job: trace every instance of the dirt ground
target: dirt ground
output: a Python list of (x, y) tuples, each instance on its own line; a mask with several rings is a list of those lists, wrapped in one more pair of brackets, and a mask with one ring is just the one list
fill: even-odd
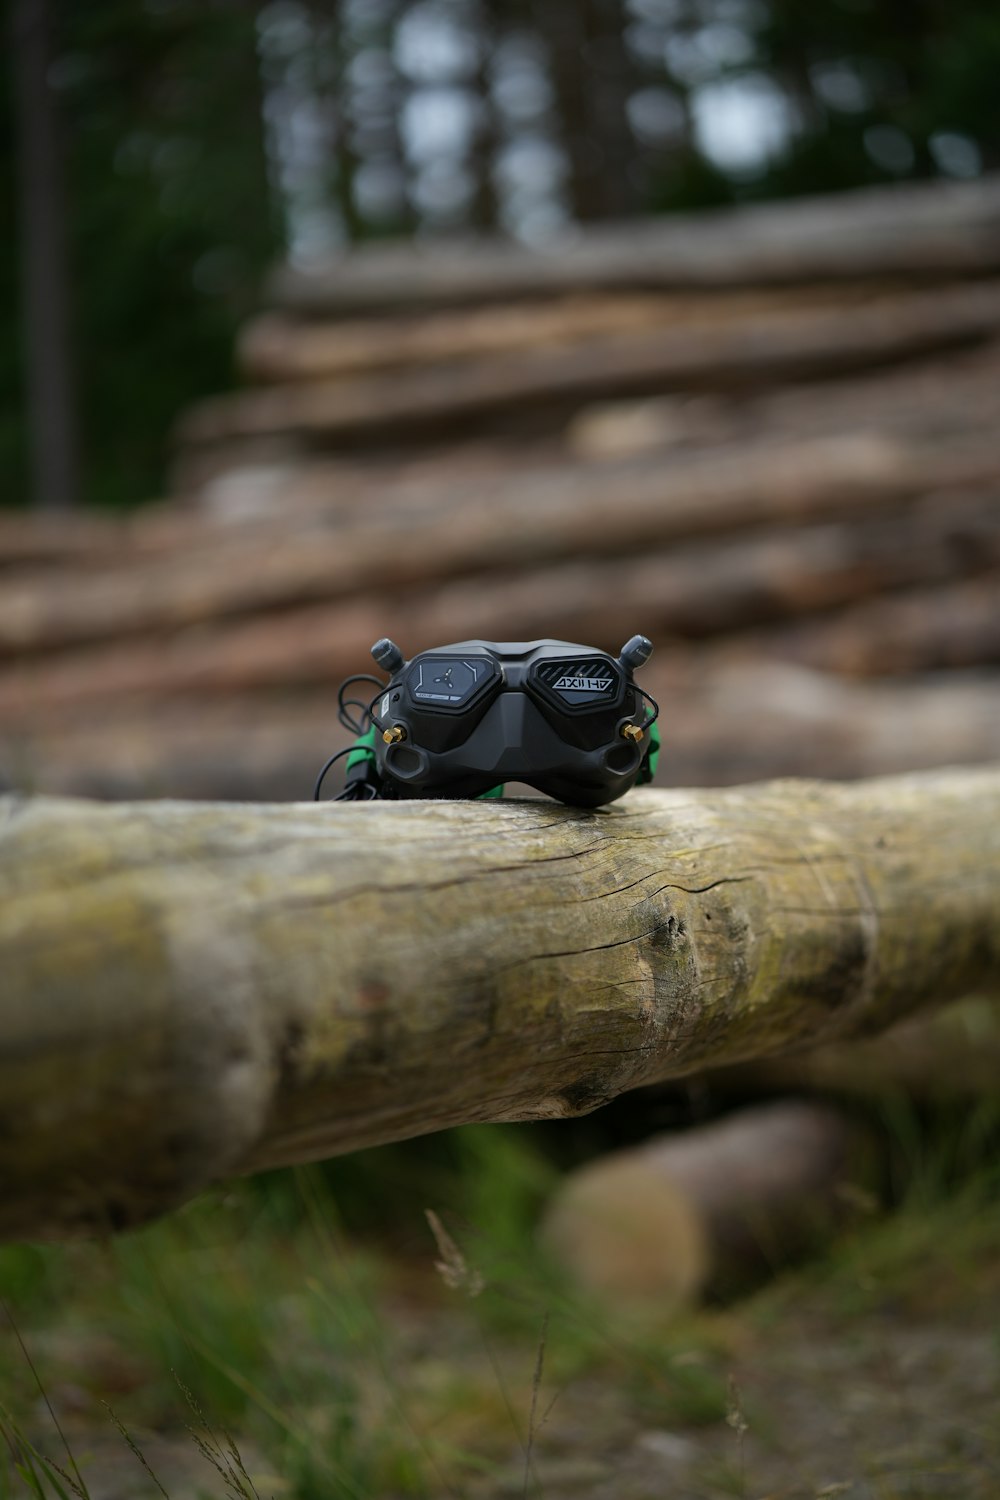
[[(890, 1289), (866, 1273), (786, 1278), (746, 1302), (692, 1320), (687, 1348), (683, 1330), (671, 1330), (661, 1359), (655, 1332), (648, 1331), (642, 1355), (613, 1353), (610, 1365), (567, 1374), (560, 1370), (560, 1324), (554, 1317), (544, 1335), (540, 1378), (537, 1347), (487, 1331), (467, 1299), (406, 1296), (390, 1311), (397, 1334), (394, 1375), (405, 1406), (399, 1417), (437, 1445), (414, 1486), (380, 1488), (378, 1497), (413, 1494), (481, 1500), (522, 1495), (554, 1500), (940, 1500), (998, 1500), (1000, 1486), (1000, 1271), (987, 1263)], [(189, 1431), (132, 1431), (154, 1480), (85, 1390), (61, 1380), (50, 1392), (94, 1500), (141, 1500), (166, 1493), (174, 1500), (205, 1500), (233, 1492), (200, 1455)], [(277, 1473), (250, 1437), (235, 1435), (242, 1459), (262, 1499), (296, 1492), (286, 1474)], [(440, 1457), (458, 1449), (481, 1460), (482, 1473)], [(330, 1496), (358, 1494), (347, 1482)]]
[[(944, 1196), (935, 1189), (890, 1214), (872, 1205), (818, 1257), (784, 1270), (737, 1299), (666, 1318), (603, 1313), (547, 1274), (530, 1247), (510, 1247), (492, 1261), (467, 1224), (456, 1266), (442, 1265), (430, 1237), (391, 1251), (336, 1232), (246, 1233), (261, 1205), (258, 1194), (231, 1208), (226, 1198), (108, 1248), (73, 1246), (46, 1296), (21, 1303), (19, 1336), (0, 1325), (0, 1419), (8, 1412), (7, 1445), (0, 1420), (0, 1500), (40, 1494), (17, 1477), (9, 1457), (11, 1422), (48, 1457), (68, 1469), (67, 1453), (53, 1426), (54, 1412), (93, 1500), (502, 1500), (1000, 1500), (1000, 1198), (993, 1169)], [(225, 1430), (232, 1431), (240, 1461), (233, 1469)], [(131, 1446), (108, 1409), (127, 1425)]]
[[(736, 1496), (756, 1500), (811, 1500), (842, 1495), (848, 1500), (959, 1500), (995, 1500), (1000, 1494), (1000, 1356), (996, 1335), (998, 1307), (994, 1302), (980, 1326), (942, 1321), (906, 1321), (890, 1313), (873, 1317), (862, 1327), (839, 1327), (804, 1304), (785, 1325), (759, 1335), (733, 1364), (727, 1416), (695, 1426), (657, 1420), (654, 1399), (642, 1410), (611, 1384), (593, 1380), (565, 1393), (536, 1441), (535, 1478), (546, 1500), (710, 1500)], [(480, 1490), (480, 1495), (521, 1493), (524, 1461), (501, 1484)]]

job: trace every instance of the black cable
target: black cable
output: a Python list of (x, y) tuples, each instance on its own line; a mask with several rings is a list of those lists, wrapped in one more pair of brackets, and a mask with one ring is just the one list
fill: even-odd
[(369, 721), (379, 732), (383, 731), (385, 727), (374, 714), (374, 706), (383, 695), (386, 689), (386, 685), (380, 685), (380, 691), (370, 701), (366, 709), (366, 714)]
[(319, 801), (322, 783), (329, 769), (342, 757), (351, 753), (356, 747), (352, 745), (342, 749), (329, 758), (319, 774), (314, 791), (314, 801)]
[(637, 684), (634, 684), (635, 689), (652, 707), (654, 711), (651, 718), (647, 719), (640, 727), (645, 733), (655, 723), (659, 715), (660, 710), (659, 705), (646, 690)]
[(358, 782), (348, 783), (343, 790), (330, 800), (331, 802), (344, 801), (365, 801), (374, 800), (379, 797), (378, 791), (370, 784)]
[(369, 729), (371, 724), (366, 724), (360, 720), (356, 720), (346, 711), (351, 708), (360, 709), (363, 715), (367, 715), (367, 706), (364, 701), (355, 699), (346, 699), (338, 705), (338, 721), (347, 729), (359, 737)]
[(362, 682), (373, 683), (381, 688), (384, 686), (379, 679), (370, 674), (354, 674), (343, 681), (340, 685), (337, 696), (338, 712), (338, 719), (343, 726), (359, 736), (367, 731), (369, 723), (355, 721), (348, 711), (349, 707), (357, 707), (367, 714), (367, 709), (363, 700), (345, 699), (344, 695), (355, 683)]
[[(337, 716), (342, 726), (360, 738), (376, 723), (372, 709), (387, 686), (380, 679), (370, 674), (354, 674), (339, 685), (337, 696)], [(358, 781), (347, 785), (332, 801), (347, 800), (375, 800), (378, 796), (378, 790), (368, 783)], [(358, 749), (356, 744), (342, 749), (329, 758), (318, 775), (314, 790), (314, 801), (319, 801), (322, 785), (327, 773), (338, 760)], [(367, 682), (377, 685), (380, 691), (367, 703), (362, 700), (345, 698), (345, 693), (358, 682)], [(362, 717), (357, 719), (349, 712), (353, 708), (360, 710)]]
[(376, 787), (367, 783), (356, 783), (346, 788), (338, 797), (331, 800), (378, 800), (380, 795)]

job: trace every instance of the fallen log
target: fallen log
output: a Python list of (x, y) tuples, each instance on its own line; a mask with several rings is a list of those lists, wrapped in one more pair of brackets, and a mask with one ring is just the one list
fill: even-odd
[[(542, 302), (510, 302), (465, 309), (424, 312), (407, 317), (305, 320), (273, 310), (252, 321), (240, 335), (237, 356), (239, 367), (256, 383), (313, 380), (424, 365), (431, 361), (468, 361), (499, 354), (575, 346), (597, 337), (651, 330), (730, 328), (742, 318), (780, 317), (796, 310), (834, 306), (844, 315), (865, 317), (865, 304), (873, 299), (899, 297), (901, 287), (890, 282), (864, 281), (848, 286), (820, 286), (723, 292), (645, 293), (628, 290), (599, 294), (556, 295)], [(955, 310), (978, 303), (990, 317), (981, 291), (961, 289)]]
[(12, 583), (0, 596), (0, 657), (193, 625), (216, 619), (362, 593), (387, 594), (398, 588), (573, 556), (620, 556), (693, 535), (710, 536), (724, 530), (863, 513), (895, 506), (940, 488), (981, 490), (1000, 481), (1000, 447), (985, 438), (950, 444), (906, 443), (865, 433), (699, 456), (669, 468), (661, 463), (592, 470), (552, 466), (515, 486), (502, 477), (480, 487), (471, 506), (467, 487), (456, 489), (453, 508), (408, 517), (373, 510), (357, 529), (324, 524), (322, 516), (285, 534), (229, 538), (221, 527), (214, 544), (169, 557), (137, 557), (131, 568), (94, 569), (54, 591), (48, 573)]
[[(729, 785), (781, 775), (853, 778), (945, 765), (1000, 762), (1000, 672), (953, 672), (900, 680), (848, 681), (778, 661), (756, 659), (725, 644), (710, 647), (673, 645), (653, 659), (647, 686), (662, 706), (666, 737), (663, 765), (670, 784), (707, 786)], [(251, 801), (294, 800), (309, 794), (321, 761), (350, 740), (335, 722), (335, 680), (323, 683), (317, 682), (267, 691), (156, 695), (63, 696), (59, 705), (19, 721), (10, 712), (0, 716), (0, 790), (38, 791), (122, 800), (154, 796)]]
[[(819, 526), (760, 530), (710, 541), (680, 543), (663, 552), (653, 545), (628, 558), (605, 557), (441, 583), (433, 591), (416, 589), (385, 601), (385, 631), (410, 636), (418, 626), (428, 640), (455, 640), (463, 635), (485, 638), (614, 640), (629, 620), (640, 617), (651, 632), (673, 643), (732, 633), (770, 654), (833, 670), (915, 671), (1000, 660), (1000, 485), (994, 492), (922, 497), (899, 509)], [(323, 630), (327, 640), (347, 640), (348, 631)], [(749, 631), (772, 621), (773, 642), (766, 630)]]
[(933, 433), (942, 440), (995, 428), (997, 382), (1000, 377), (1000, 344), (995, 340), (973, 350), (941, 351), (935, 356), (854, 374), (850, 380), (819, 380), (762, 392), (678, 392), (631, 401), (621, 398), (583, 407), (568, 427), (541, 444), (526, 442), (523, 431), (516, 446), (502, 431), (473, 444), (466, 433), (445, 447), (370, 450), (357, 456), (317, 454), (306, 441), (284, 438), (285, 456), (266, 455), (272, 437), (182, 450), (176, 469), (179, 489), (220, 512), (282, 516), (301, 505), (324, 508), (352, 489), (354, 502), (381, 503), (383, 494), (401, 499), (410, 489), (451, 486), (460, 477), (470, 495), (501, 468), (511, 476), (554, 455), (602, 459), (650, 450), (716, 448), (725, 443), (787, 442), (814, 435), (875, 431), (911, 439)]
[(262, 437), (308, 437), (329, 446), (369, 442), (383, 434), (409, 433), (411, 439), (493, 423), (520, 412), (536, 428), (544, 412), (551, 408), (550, 426), (558, 429), (569, 412), (600, 396), (688, 388), (756, 391), (768, 385), (846, 371), (987, 342), (1000, 326), (1000, 284), (974, 283), (874, 300), (858, 309), (811, 305), (768, 310), (728, 321), (716, 319), (595, 336), (570, 345), (538, 348), (354, 376), (278, 384), (207, 399), (187, 412), (176, 431), (177, 442), (194, 447)]
[[(209, 695), (337, 683), (367, 667), (371, 642), (386, 634), (413, 649), (463, 638), (514, 639), (558, 638), (611, 644), (628, 636), (634, 622), (672, 644), (770, 625), (746, 637), (748, 651), (853, 673), (991, 663), (1000, 660), (1000, 614), (996, 607), (1000, 576), (1000, 504), (992, 493), (970, 492), (936, 504), (935, 496), (868, 519), (680, 545), (622, 559), (606, 558), (492, 573), (429, 587), (418, 586), (209, 622), (197, 631), (140, 635), (120, 642), (5, 663), (0, 651), (0, 717), (11, 725), (86, 704), (155, 699), (167, 694)], [(871, 601), (872, 594), (905, 587), (913, 592)]]
[(621, 398), (584, 406), (566, 429), (565, 440), (571, 455), (598, 461), (693, 447), (741, 443), (765, 437), (776, 443), (861, 430), (909, 439), (930, 434), (945, 440), (994, 429), (997, 409), (996, 387), (1000, 376), (1000, 343), (994, 340), (981, 347), (854, 374), (849, 380), (818, 380), (756, 393), (711, 393), (681, 392), (629, 401)]
[(755, 1270), (774, 1269), (791, 1256), (821, 1242), (844, 1219), (852, 1172), (863, 1162), (863, 1133), (829, 1106), (791, 1099), (748, 1108), (706, 1125), (652, 1137), (635, 1147), (607, 1154), (570, 1172), (559, 1185), (543, 1216), (539, 1234), (544, 1247), (582, 1289), (626, 1313), (663, 1317), (698, 1299), (710, 1286), (717, 1291), (745, 1283)]
[(52, 565), (68, 562), (75, 564), (108, 550), (109, 541), (120, 546), (125, 527), (87, 514), (53, 517), (48, 515), (9, 513), (0, 512), (0, 568)]
[(910, 1017), (877, 1036), (831, 1044), (805, 1053), (766, 1059), (713, 1071), (707, 1077), (711, 1089), (720, 1093), (763, 1094), (796, 1090), (849, 1098), (858, 1096), (883, 1099), (901, 1095), (925, 1103), (996, 1101), (1000, 1079), (1000, 1006), (982, 997), (968, 997), (931, 1014)]
[[(915, 588), (878, 598), (855, 602), (825, 618), (804, 618), (762, 631), (748, 632), (739, 645), (751, 655), (768, 655), (846, 676), (870, 676), (930, 671), (1000, 661), (1000, 574), (995, 571), (931, 588)], [(995, 505), (1000, 520), (1000, 498)]]
[(110, 806), (58, 800), (0, 800), (0, 1234), (8, 1238), (124, 1228), (172, 1207), (227, 1174), (315, 1158), (471, 1121), (559, 1117), (589, 1111), (629, 1087), (803, 1044), (879, 1030), (918, 1008), (976, 990), (1000, 992), (1000, 772), (959, 770), (850, 786), (778, 783), (723, 792), (645, 792), (586, 814), (545, 802), (232, 806), (162, 803)]
[(762, 294), (684, 298), (622, 292), (616, 296), (558, 297), (541, 304), (512, 304), (418, 315), (405, 320), (366, 319), (306, 321), (272, 311), (250, 322), (239, 338), (237, 362), (248, 378), (259, 383), (321, 379), (422, 364), (431, 360), (461, 360), (507, 352), (570, 345), (603, 334), (611, 334), (700, 317), (716, 318), (761, 307)]
[(672, 707), (668, 747), (673, 778), (708, 785), (738, 779), (731, 774), (738, 766), (740, 779), (757, 779), (776, 774), (840, 777), (862, 777), (971, 761), (994, 762), (1000, 759), (1000, 676), (996, 672), (940, 673), (903, 680), (848, 681), (783, 662), (755, 660), (721, 646), (703, 653), (704, 686), (687, 679), (692, 712), (687, 719), (684, 697), (663, 695), (661, 700)]
[[(315, 459), (255, 467), (244, 451), (233, 470), (198, 485), (203, 510), (149, 507), (126, 522), (84, 517), (56, 528), (23, 517), (0, 518), (0, 569), (16, 569), (4, 590), (4, 607), (30, 623), (42, 608), (30, 596), (52, 597), (54, 573), (71, 562), (93, 572), (92, 592), (116, 600), (122, 585), (114, 575), (142, 571), (138, 592), (153, 608), (160, 589), (160, 569), (176, 563), (186, 578), (196, 577), (203, 565), (218, 578), (229, 577), (230, 559), (218, 566), (220, 551), (257, 552), (255, 572), (267, 573), (274, 557), (287, 559), (287, 537), (308, 528), (311, 545), (330, 545), (333, 530), (441, 525), (481, 504), (499, 523), (483, 532), (484, 547), (492, 553), (497, 527), (518, 533), (556, 503), (567, 531), (586, 536), (603, 513), (628, 511), (651, 486), (656, 495), (646, 523), (670, 540), (786, 518), (798, 521), (858, 513), (858, 500), (837, 503), (835, 486), (816, 482), (816, 471), (826, 466), (833, 480), (851, 460), (876, 462), (872, 444), (882, 440), (922, 461), (933, 433), (933, 481), (948, 484), (946, 454), (983, 441), (992, 429), (1000, 361), (995, 344), (983, 353), (892, 371), (844, 384), (826, 383), (741, 401), (686, 395), (622, 409), (615, 405), (584, 414), (570, 438), (571, 448), (606, 455), (596, 464), (554, 453), (468, 448), (366, 463)], [(739, 502), (724, 493), (744, 460), (749, 481)], [(788, 506), (787, 473), (799, 467), (799, 503)], [(669, 458), (631, 458), (636, 448), (672, 448)], [(700, 502), (686, 503), (692, 482), (707, 489)], [(20, 634), (22, 646), (31, 646), (31, 623)]]
[(589, 226), (585, 237), (572, 233), (536, 249), (487, 238), (408, 246), (366, 246), (363, 255), (345, 256), (313, 271), (283, 267), (272, 280), (271, 301), (300, 313), (337, 315), (539, 297), (576, 291), (787, 285), (826, 280), (838, 282), (882, 276), (919, 279), (995, 270), (1000, 262), (995, 230), (1000, 194), (1000, 179), (990, 175), (969, 183), (935, 183), (870, 189), (617, 224)]

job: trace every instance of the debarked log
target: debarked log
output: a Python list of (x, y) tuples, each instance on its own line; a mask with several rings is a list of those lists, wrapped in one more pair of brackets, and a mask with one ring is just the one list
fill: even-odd
[[(579, 347), (594, 339), (621, 338), (656, 329), (673, 342), (676, 360), (690, 367), (695, 338), (706, 341), (721, 369), (728, 367), (748, 324), (764, 344), (760, 354), (766, 360), (775, 323), (792, 320), (800, 328), (811, 328), (834, 308), (844, 321), (865, 321), (873, 306), (884, 340), (891, 324), (894, 344), (902, 338), (919, 348), (928, 337), (933, 345), (965, 342), (969, 329), (969, 314), (975, 310), (974, 335), (978, 338), (997, 325), (996, 285), (989, 282), (936, 287), (933, 298), (886, 281), (862, 280), (855, 284), (654, 293), (623, 289), (613, 293), (551, 295), (543, 300), (501, 302), (387, 318), (303, 319), (272, 311), (257, 318), (241, 332), (237, 359), (244, 373), (258, 383), (355, 377), (373, 372), (426, 366), (432, 362), (474, 362), (484, 357)], [(706, 366), (703, 352), (695, 366), (700, 374)], [(878, 343), (865, 355), (881, 353)]]
[(790, 1098), (737, 1111), (723, 1118), (679, 1132), (656, 1135), (636, 1146), (601, 1156), (564, 1176), (541, 1223), (541, 1238), (548, 1251), (583, 1289), (625, 1311), (670, 1313), (695, 1300), (712, 1284), (718, 1289), (745, 1284), (753, 1269), (774, 1268), (792, 1255), (827, 1238), (863, 1186), (852, 1180), (870, 1154), (862, 1130), (829, 1106)]
[(765, 385), (868, 368), (877, 364), (986, 343), (1000, 326), (1000, 286), (975, 283), (871, 301), (862, 311), (835, 305), (794, 306), (731, 319), (708, 318), (703, 325), (648, 326), (581, 340), (575, 344), (539, 347), (342, 378), (332, 377), (274, 385), (212, 398), (191, 409), (178, 424), (177, 441), (194, 446), (265, 436), (302, 436), (331, 445), (364, 443), (405, 429), (415, 436), (489, 426), (512, 413), (530, 413), (535, 423), (544, 409), (553, 409), (548, 425), (558, 431), (566, 412), (608, 395), (688, 389), (758, 391)]
[[(1000, 763), (1000, 672), (941, 672), (913, 678), (848, 681), (787, 663), (756, 659), (724, 642), (718, 646), (691, 646), (655, 656), (645, 683), (662, 708), (667, 730), (661, 769), (670, 784), (708, 786), (732, 785), (779, 776), (824, 776), (838, 780), (921, 770), (944, 765)], [(333, 684), (302, 688), (294, 693), (221, 691), (134, 697), (122, 694), (68, 703), (19, 723), (0, 709), (0, 789), (122, 800), (155, 797), (251, 801), (296, 800), (309, 794), (326, 756), (350, 744), (350, 734), (336, 725)], [(340, 783), (332, 773), (327, 786), (332, 796)]]
[(981, 514), (966, 554), (982, 565), (975, 539), (991, 526), (1000, 469), (1000, 449), (992, 437), (949, 443), (901, 442), (864, 431), (839, 437), (699, 455), (672, 467), (658, 460), (635, 466), (548, 466), (529, 478), (522, 474), (479, 486), (472, 506), (467, 485), (452, 490), (448, 504), (406, 516), (398, 507), (385, 514), (374, 506), (355, 529), (317, 521), (287, 528), (284, 536), (250, 527), (242, 538), (230, 538), (221, 527), (213, 538), (163, 556), (130, 554), (124, 549), (115, 567), (94, 568), (54, 589), (49, 570), (13, 581), (0, 594), (0, 658), (176, 629), (284, 607), (467, 577), (471, 573), (560, 562), (569, 556), (625, 556), (681, 540), (770, 525), (798, 525), (873, 515), (947, 489), (949, 506), (961, 491), (979, 491), (968, 503)]
[(842, 1036), (878, 1031), (923, 1005), (1000, 988), (1000, 771), (957, 770), (843, 786), (788, 781), (726, 791), (639, 791), (606, 809), (587, 813), (546, 802), (272, 805), (154, 803), (110, 805), (47, 798), (0, 800), (0, 1235), (11, 1238), (122, 1228), (167, 1210), (228, 1174), (302, 1161), (468, 1122), (567, 1116), (587, 1111), (638, 1084)]
[[(197, 631), (180, 630), (6, 663), (0, 647), (0, 720), (11, 727), (99, 703), (152, 700), (184, 693), (197, 696), (335, 683), (369, 664), (371, 643), (385, 634), (409, 647), (466, 638), (546, 638), (613, 643), (626, 639), (637, 619), (653, 637), (677, 643), (760, 627), (750, 639), (759, 653), (862, 675), (867, 671), (918, 670), (1000, 662), (1000, 503), (995, 495), (970, 493), (936, 505), (933, 496), (884, 516), (842, 525), (762, 531), (749, 537), (647, 550), (643, 556), (583, 560), (512, 572), (502, 571), (423, 588), (397, 588), (390, 597), (362, 597), (215, 622)], [(971, 566), (989, 570), (978, 576), (953, 579)]]
[(804, 1053), (764, 1059), (719, 1070), (709, 1075), (712, 1090), (742, 1095), (767, 1094), (792, 1089), (842, 1097), (904, 1095), (921, 1102), (942, 1103), (979, 1099), (995, 1101), (1000, 1095), (1000, 1006), (985, 997), (971, 996), (928, 1014), (909, 1017), (880, 1035), (852, 1041), (838, 1041)]
[(756, 651), (819, 670), (854, 676), (923, 672), (1000, 661), (1000, 577), (994, 572), (930, 588), (908, 588), (865, 600), (857, 600), (824, 616), (806, 616), (742, 636), (740, 646), (749, 653)]
[(311, 269), (282, 268), (272, 282), (272, 300), (301, 314), (339, 315), (470, 304), (594, 291), (784, 285), (827, 280), (839, 283), (878, 276), (924, 279), (985, 272), (999, 265), (995, 229), (1000, 180), (994, 173), (968, 182), (911, 183), (768, 203), (588, 226), (586, 236), (575, 229), (537, 249), (497, 237), (379, 245)]

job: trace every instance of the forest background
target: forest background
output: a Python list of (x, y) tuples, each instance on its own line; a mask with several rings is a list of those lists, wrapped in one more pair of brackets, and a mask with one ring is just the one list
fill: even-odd
[[(580, 222), (827, 191), (908, 178), (973, 177), (1000, 164), (1000, 11), (983, 0), (512, 0), (351, 0), (325, 5), (298, 0), (90, 0), (17, 0), (0, 92), (0, 504), (24, 506), (32, 497), (30, 430), (46, 431), (44, 380), (32, 379), (25, 351), (49, 341), (47, 369), (64, 369), (71, 418), (64, 490), (89, 505), (126, 508), (163, 492), (171, 422), (192, 399), (232, 386), (234, 330), (259, 304), (267, 269), (282, 258), (306, 265), (369, 238), (499, 229), (526, 241), (542, 242)], [(44, 306), (66, 305), (67, 317), (39, 327), (24, 288), (34, 259), (28, 224), (51, 224), (65, 252), (53, 258)], [(48, 117), (59, 147), (53, 171), (38, 171), (30, 123)], [(40, 27), (47, 32), (45, 67), (28, 50)]]

